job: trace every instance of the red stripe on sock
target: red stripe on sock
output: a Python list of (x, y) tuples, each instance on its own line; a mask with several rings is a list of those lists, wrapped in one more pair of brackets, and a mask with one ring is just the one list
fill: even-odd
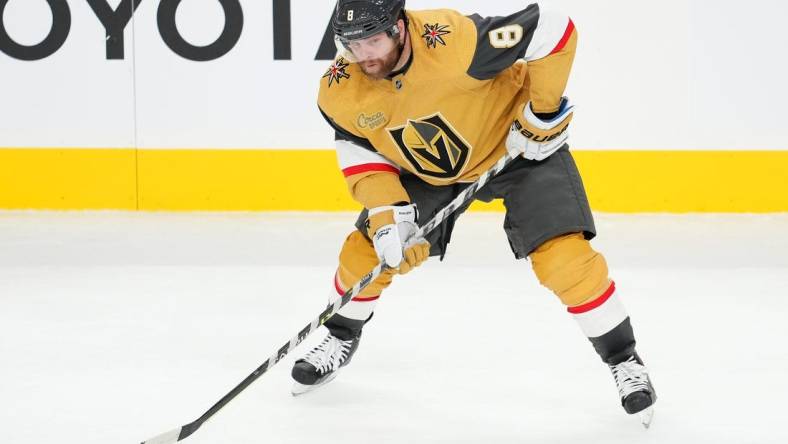
[(335, 289), (339, 295), (344, 295), (344, 291), (341, 286), (338, 279), (338, 273), (336, 273), (335, 276), (334, 281)]
[(575, 28), (573, 23), (571, 19), (569, 19), (569, 22), (564, 34), (561, 39), (556, 46), (549, 55), (556, 53), (562, 50), (568, 41), (571, 35)]
[(379, 299), (380, 296), (374, 296), (372, 297), (365, 297), (367, 298), (358, 297), (351, 299), (351, 301), (358, 302), (371, 302), (376, 300)]
[[(356, 297), (350, 300), (352, 301), (359, 302), (371, 302), (379, 299), (380, 295), (375, 296), (367, 297)], [(338, 272), (335, 276), (334, 281), (335, 289), (339, 295), (344, 295), (345, 291), (342, 287), (339, 281)]]
[(567, 308), (568, 312), (575, 314), (579, 314), (588, 312), (597, 308), (605, 303), (612, 295), (615, 291), (615, 284), (612, 280), (609, 288), (599, 297), (594, 300), (584, 304), (578, 306), (572, 307)]

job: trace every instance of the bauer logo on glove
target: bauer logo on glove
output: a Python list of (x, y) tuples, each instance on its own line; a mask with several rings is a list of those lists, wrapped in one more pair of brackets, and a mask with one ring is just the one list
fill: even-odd
[(519, 120), (515, 120), (512, 124), (512, 131), (519, 131), (523, 136), (532, 141), (537, 143), (548, 142), (553, 140), (565, 133), (568, 128), (568, 124), (564, 126), (552, 134), (537, 133), (536, 131), (532, 131), (526, 128), (524, 128)]
[(531, 102), (526, 103), (521, 117), (516, 118), (512, 124), (506, 142), (506, 147), (510, 153), (523, 156), (527, 159), (539, 161), (544, 160), (562, 147), (568, 138), (568, 127), (573, 115), (573, 108), (567, 97), (562, 97), (558, 110), (547, 120), (542, 120), (533, 112)]

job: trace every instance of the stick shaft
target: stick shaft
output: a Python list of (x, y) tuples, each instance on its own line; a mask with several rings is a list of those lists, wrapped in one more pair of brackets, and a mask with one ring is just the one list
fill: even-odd
[[(358, 282), (308, 324), (297, 334), (279, 348), (263, 363), (194, 422), (181, 427), (176, 439), (174, 439), (177, 429), (142, 443), (143, 444), (170, 444), (184, 439), (192, 434), (204, 423), (289, 353), (319, 327), (376, 279), (387, 267), (386, 263), (381, 262)], [(416, 234), (417, 237), (424, 237), (438, 226), (451, 214), (470, 200), (480, 188), (509, 164), (514, 157), (508, 153), (488, 170), (475, 182), (457, 196), (431, 219), (420, 227)]]

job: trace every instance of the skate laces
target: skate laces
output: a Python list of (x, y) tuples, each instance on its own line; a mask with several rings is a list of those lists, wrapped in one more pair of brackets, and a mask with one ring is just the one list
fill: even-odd
[(319, 345), (307, 353), (303, 360), (311, 364), (322, 374), (331, 372), (339, 368), (346, 358), (352, 345), (353, 340), (344, 341), (330, 334), (319, 344)]
[(645, 366), (641, 364), (632, 356), (627, 360), (618, 364), (610, 366), (612, 372), (619, 390), (620, 396), (623, 399), (634, 392), (645, 391), (649, 391), (648, 380), (648, 372)]

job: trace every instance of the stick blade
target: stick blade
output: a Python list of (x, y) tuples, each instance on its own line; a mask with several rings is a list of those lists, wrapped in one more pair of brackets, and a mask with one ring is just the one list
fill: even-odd
[(645, 429), (649, 429), (654, 417), (654, 410), (653, 406), (638, 413), (640, 418), (641, 422)]
[(142, 444), (173, 444), (179, 441), (179, 438), (181, 434), (182, 427), (170, 431), (162, 434), (148, 440), (142, 442)]

